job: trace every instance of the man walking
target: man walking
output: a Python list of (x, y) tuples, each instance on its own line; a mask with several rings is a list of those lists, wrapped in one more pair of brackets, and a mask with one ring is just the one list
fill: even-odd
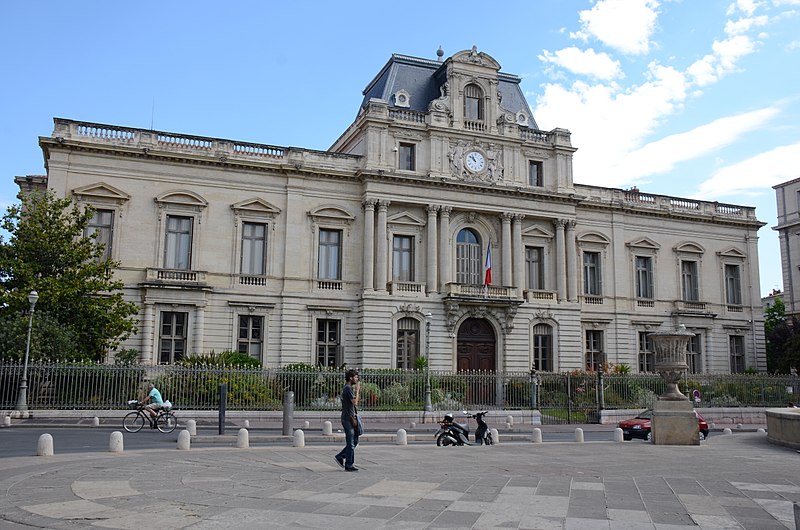
[(358, 444), (357, 415), (357, 406), (360, 395), (360, 384), (358, 371), (354, 369), (348, 369), (345, 375), (346, 383), (343, 388), (341, 396), (342, 411), (341, 416), (341, 420), (346, 442), (345, 446), (335, 457), (337, 463), (347, 471), (354, 472), (359, 470), (354, 466), (355, 452), (355, 448)]

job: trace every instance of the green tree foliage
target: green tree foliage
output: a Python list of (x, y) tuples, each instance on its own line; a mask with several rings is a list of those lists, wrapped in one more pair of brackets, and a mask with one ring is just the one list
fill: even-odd
[[(0, 224), (10, 235), (7, 241), (0, 235), (0, 318), (13, 320), (11, 316), (25, 313), (29, 307), (27, 296), (30, 291), (36, 290), (40, 296), (36, 306), (35, 321), (41, 313), (46, 313), (63, 328), (73, 335), (79, 348), (79, 357), (85, 360), (103, 360), (108, 349), (113, 348), (135, 331), (137, 306), (124, 300), (121, 291), (123, 283), (113, 278), (113, 270), (119, 265), (109, 258), (103, 259), (103, 247), (97, 244), (95, 234), (85, 235), (85, 231), (95, 211), (90, 207), (81, 207), (68, 198), (60, 199), (51, 191), (27, 194), (21, 204), (9, 207)], [(46, 339), (37, 335), (35, 339), (38, 343)], [(58, 358), (67, 358), (63, 353)]]
[(785, 306), (782, 300), (778, 298), (765, 312), (765, 335), (767, 342), (767, 367), (769, 372), (784, 373), (790, 373), (792, 368), (800, 371), (800, 320), (793, 316), (788, 318), (785, 314)]
[[(63, 327), (59, 322), (47, 313), (36, 311), (33, 321), (30, 360), (77, 360), (82, 356), (75, 334), (68, 328)], [(3, 312), (0, 317), (0, 359), (6, 359), (22, 361), (26, 349), (29, 320), (28, 315)]]

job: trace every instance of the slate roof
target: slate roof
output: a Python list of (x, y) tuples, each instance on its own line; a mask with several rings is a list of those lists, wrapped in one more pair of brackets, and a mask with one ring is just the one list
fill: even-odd
[[(443, 62), (397, 54), (393, 54), (387, 63), (363, 91), (364, 97), (361, 108), (364, 108), (370, 99), (376, 98), (388, 102), (390, 107), (395, 107), (393, 95), (402, 88), (410, 94), (410, 110), (427, 112), (429, 103), (440, 96), (440, 86), (447, 80)], [(529, 128), (538, 129), (533, 114), (520, 88), (521, 77), (500, 72), (498, 76), (498, 87), (502, 94), (502, 108), (515, 113), (523, 110), (530, 118)]]

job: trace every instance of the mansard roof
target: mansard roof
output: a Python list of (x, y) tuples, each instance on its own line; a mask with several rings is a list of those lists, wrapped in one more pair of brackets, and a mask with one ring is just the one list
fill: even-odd
[[(471, 52), (463, 51), (444, 62), (397, 54), (393, 54), (389, 60), (363, 91), (364, 97), (360, 109), (365, 107), (371, 99), (379, 99), (387, 102), (390, 107), (398, 107), (393, 96), (400, 90), (406, 91), (410, 97), (409, 105), (405, 108), (421, 112), (427, 112), (429, 104), (441, 95), (440, 88), (447, 79), (446, 66), (448, 61), (455, 60)], [(528, 116), (534, 117), (520, 86), (521, 78), (515, 75), (499, 72), (499, 64), (489, 56), (482, 52), (478, 54), (490, 65), (496, 65), (498, 69), (497, 76), (498, 88), (502, 95), (502, 104), (504, 109), (515, 114), (521, 111)], [(539, 128), (532, 117), (528, 127), (534, 129)]]

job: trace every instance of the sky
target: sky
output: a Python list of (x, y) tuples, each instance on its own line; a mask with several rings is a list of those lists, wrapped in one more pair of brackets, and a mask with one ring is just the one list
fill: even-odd
[(428, 2), (360, 2), (162, 1), (114, 2), (89, 0), (70, 2), (30, 0), (4, 3), (0, 23), (0, 208), (17, 202), (14, 176), (46, 173), (37, 137), (52, 134), (54, 117), (283, 146), (327, 150), (354, 119), (362, 98), (362, 91), (394, 53), (433, 59), (440, 45), (447, 57), (473, 46), (497, 59), (505, 72), (523, 77), (522, 86), (540, 130), (563, 128), (572, 132), (575, 183), (622, 188), (639, 187), (642, 192), (752, 206), (765, 226), (759, 232), (761, 295), (782, 288), (781, 272), (774, 185), (800, 176), (800, 0), (531, 0), (494, 3), (468, 0), (432, 5)]

